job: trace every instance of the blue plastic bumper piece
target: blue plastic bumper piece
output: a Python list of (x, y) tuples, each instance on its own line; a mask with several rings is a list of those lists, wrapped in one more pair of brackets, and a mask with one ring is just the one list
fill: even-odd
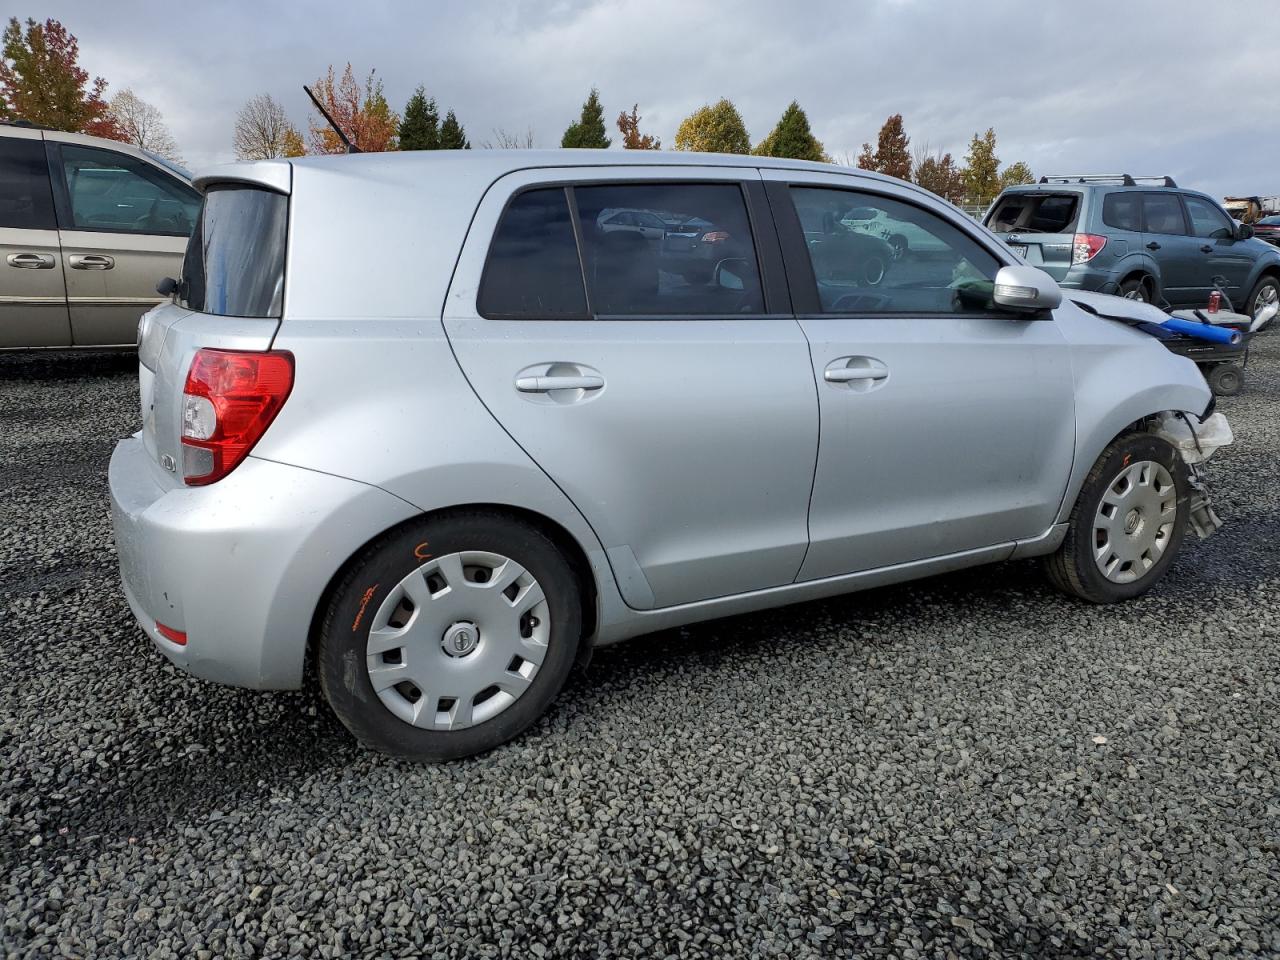
[(1210, 342), (1224, 344), (1237, 344), (1241, 342), (1242, 336), (1238, 330), (1171, 317), (1160, 324), (1164, 329)]

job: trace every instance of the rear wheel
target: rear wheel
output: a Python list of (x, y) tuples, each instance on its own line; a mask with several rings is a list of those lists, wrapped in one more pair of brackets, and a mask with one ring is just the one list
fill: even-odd
[(582, 633), (578, 583), (564, 557), (539, 529), (522, 521), (486, 512), (467, 512), (411, 523), (376, 542), (354, 561), (330, 597), (319, 636), (318, 671), (324, 695), (341, 721), (364, 745), (404, 758), (438, 761), (480, 753), (506, 742), (528, 728), (555, 698), (571, 669)]
[(1263, 276), (1255, 286), (1246, 303), (1246, 312), (1250, 317), (1255, 316), (1262, 309), (1272, 304), (1280, 302), (1280, 280), (1273, 276)]
[(1189, 484), (1185, 465), (1171, 444), (1147, 433), (1133, 433), (1116, 440), (1104, 452), (1087, 477), (1070, 516), (1068, 533), (1060, 549), (1046, 560), (1046, 573), (1057, 589), (1094, 603), (1112, 603), (1143, 595), (1162, 578), (1179, 551), (1188, 522)]
[(1143, 302), (1150, 302), (1151, 298), (1149, 288), (1143, 279), (1134, 277), (1121, 283), (1118, 293), (1122, 297)]

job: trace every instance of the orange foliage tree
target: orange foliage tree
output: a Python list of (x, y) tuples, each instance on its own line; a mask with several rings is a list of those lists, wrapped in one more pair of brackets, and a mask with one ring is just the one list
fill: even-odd
[[(362, 89), (355, 78), (349, 62), (340, 79), (336, 81), (333, 66), (328, 67), (327, 75), (316, 81), (313, 92), (350, 141), (362, 152), (379, 152), (397, 149), (397, 134), (400, 118), (390, 107), (383, 93), (382, 82), (371, 69)], [(345, 153), (345, 147), (323, 118), (313, 117), (310, 122), (309, 138), (312, 152), (322, 154)]]
[(108, 112), (108, 103), (104, 96), (107, 81), (97, 76), (89, 86), (89, 74), (78, 65), (78, 41), (59, 21), (49, 18), (43, 24), (28, 18), (24, 29), (19, 20), (13, 16), (4, 30), (2, 52), (0, 56), (0, 117), (24, 120), (54, 129), (124, 140), (126, 136)]

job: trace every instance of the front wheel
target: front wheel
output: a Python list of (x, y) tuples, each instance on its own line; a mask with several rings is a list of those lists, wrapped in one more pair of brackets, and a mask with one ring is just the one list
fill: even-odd
[(1280, 302), (1280, 280), (1273, 276), (1265, 276), (1256, 284), (1247, 301), (1246, 313), (1251, 317), (1256, 316), (1259, 311), (1272, 304)]
[(322, 691), (337, 716), (362, 744), (401, 757), (434, 762), (485, 752), (520, 734), (540, 716), (561, 689), (575, 661), (582, 628), (579, 588), (570, 566), (555, 545), (536, 526), (498, 514), (470, 511), (409, 523), (375, 542), (353, 561), (331, 595), (321, 623), (317, 662)]
[(1067, 535), (1058, 551), (1046, 559), (1046, 574), (1059, 590), (1093, 603), (1104, 604), (1135, 598), (1147, 592), (1163, 577), (1179, 551), (1188, 524), (1190, 487), (1185, 464), (1171, 444), (1147, 433), (1131, 433), (1111, 443), (1087, 476), (1070, 517)]

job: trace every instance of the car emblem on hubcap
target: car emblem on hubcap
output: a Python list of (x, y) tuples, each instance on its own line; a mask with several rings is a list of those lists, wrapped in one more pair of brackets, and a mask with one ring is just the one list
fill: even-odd
[(445, 633), (442, 639), (442, 647), (447, 654), (454, 657), (460, 657), (465, 656), (474, 650), (478, 642), (478, 631), (473, 623), (462, 621), (452, 625)]

